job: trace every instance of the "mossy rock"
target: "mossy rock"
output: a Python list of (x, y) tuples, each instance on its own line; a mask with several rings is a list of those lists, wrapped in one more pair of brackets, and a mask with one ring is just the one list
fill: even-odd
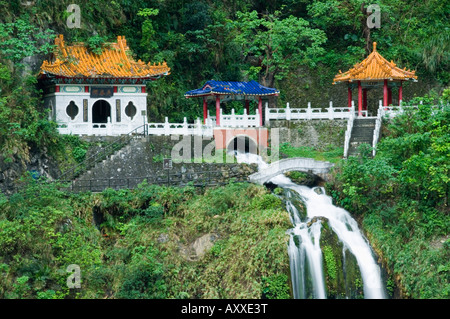
[(305, 221), (307, 217), (307, 214), (306, 207), (300, 195), (296, 192), (292, 190), (288, 189), (284, 189), (284, 194), (285, 198), (289, 199), (292, 204), (297, 210), (300, 216), (300, 221)]
[(319, 177), (315, 175), (299, 171), (290, 171), (284, 174), (289, 178), (295, 183), (300, 185), (304, 185), (310, 187), (316, 186), (318, 185), (320, 181), (320, 177)]
[(322, 229), (320, 243), (323, 256), (323, 260), (324, 274), (327, 292), (327, 298), (332, 299), (343, 299), (345, 298), (354, 299), (364, 298), (363, 292), (362, 279), (358, 264), (356, 259), (350, 251), (344, 247), (343, 243), (342, 243), (329, 225), (327, 221), (322, 220)]

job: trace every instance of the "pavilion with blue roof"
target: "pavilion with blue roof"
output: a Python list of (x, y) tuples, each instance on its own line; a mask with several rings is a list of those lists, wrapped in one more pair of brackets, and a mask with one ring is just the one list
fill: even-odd
[(197, 89), (186, 92), (184, 96), (187, 98), (199, 97), (203, 98), (203, 114), (204, 122), (206, 122), (207, 114), (207, 101), (215, 99), (216, 103), (216, 125), (220, 127), (220, 102), (230, 100), (245, 100), (245, 109), (249, 115), (249, 100), (253, 99), (258, 101), (258, 109), (260, 117), (260, 127), (263, 123), (262, 110), (262, 96), (278, 96), (280, 92), (276, 89), (266, 87), (253, 80), (248, 82), (236, 81), (220, 81), (210, 80), (205, 83), (202, 88)]

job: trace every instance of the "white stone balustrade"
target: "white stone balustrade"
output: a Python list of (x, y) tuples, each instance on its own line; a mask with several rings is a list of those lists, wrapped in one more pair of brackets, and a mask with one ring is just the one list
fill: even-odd
[[(345, 107), (333, 107), (332, 101), (326, 109), (318, 108), (312, 108), (309, 102), (307, 108), (291, 108), (288, 102), (286, 108), (268, 108), (267, 103), (265, 109), (265, 119), (267, 124), (271, 120), (302, 120), (323, 119), (327, 120), (342, 119), (347, 119), (352, 121), (358, 115), (353, 102), (351, 108)], [(58, 129), (61, 134), (110, 136), (114, 136), (127, 134), (138, 127), (142, 126), (145, 123), (137, 121), (120, 123), (114, 122), (109, 117), (107, 123), (87, 123), (72, 121), (68, 115), (64, 123), (60, 123)], [(200, 119), (191, 124), (187, 123), (187, 119), (185, 117), (183, 123), (170, 123), (166, 117), (164, 123), (148, 123), (148, 134), (155, 135), (184, 135), (213, 136), (213, 130), (216, 126), (216, 116), (210, 116), (208, 110), (208, 116), (204, 125)], [(244, 114), (240, 115), (236, 114), (234, 109), (227, 115), (222, 113), (222, 109), (220, 109), (220, 127), (248, 128), (260, 126), (259, 120), (260, 116), (257, 109), (255, 115), (248, 115), (244, 108)], [(387, 116), (391, 117), (403, 112), (403, 109), (411, 106), (383, 106), (380, 100), (379, 112), (381, 116)], [(368, 117), (367, 111), (362, 111), (362, 117)]]
[[(288, 102), (286, 108), (268, 108), (266, 104), (265, 117), (266, 122), (273, 120), (301, 120), (324, 119), (332, 120), (337, 119), (346, 119), (350, 118), (350, 114), (351, 110), (349, 107), (333, 107), (332, 101), (330, 101), (329, 105), (330, 106), (324, 109), (322, 108), (312, 108), (309, 101), (307, 108), (291, 108)], [(367, 117), (369, 113), (366, 111), (362, 111), (362, 116)]]

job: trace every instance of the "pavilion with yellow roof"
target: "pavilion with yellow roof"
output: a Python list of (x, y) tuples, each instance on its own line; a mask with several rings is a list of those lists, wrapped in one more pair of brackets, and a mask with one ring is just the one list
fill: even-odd
[(352, 103), (352, 89), (357, 87), (358, 91), (358, 115), (361, 116), (362, 110), (367, 110), (367, 90), (383, 86), (383, 107), (392, 104), (392, 87), (398, 87), (398, 97), (399, 105), (402, 100), (403, 81), (410, 81), (417, 82), (417, 77), (414, 71), (399, 68), (393, 61), (389, 62), (377, 52), (376, 45), (376, 41), (373, 44), (373, 51), (362, 62), (355, 64), (353, 68), (343, 73), (339, 69), (339, 74), (336, 75), (332, 84), (343, 83), (347, 83), (348, 87), (348, 106), (351, 107)]
[(59, 35), (55, 40), (55, 49), (50, 59), (42, 63), (38, 78), (39, 82), (44, 91), (44, 104), (50, 110), (51, 116), (60, 126), (60, 132), (70, 134), (103, 135), (115, 135), (124, 134), (143, 124), (143, 119), (146, 115), (147, 102), (146, 83), (160, 78), (170, 73), (170, 69), (166, 63), (152, 64), (134, 60), (124, 37), (118, 35), (117, 42), (104, 45), (101, 52), (92, 52), (82, 43), (77, 43), (70, 46), (66, 45), (63, 36)]

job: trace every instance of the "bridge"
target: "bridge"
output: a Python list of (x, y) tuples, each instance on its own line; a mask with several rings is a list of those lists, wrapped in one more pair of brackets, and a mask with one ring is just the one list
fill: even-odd
[(329, 162), (319, 161), (309, 158), (303, 158), (298, 157), (294, 158), (283, 159), (270, 164), (265, 168), (256, 173), (249, 175), (248, 180), (253, 183), (262, 184), (268, 181), (272, 178), (280, 174), (290, 171), (300, 171), (317, 175), (326, 181), (327, 175), (334, 164)]

